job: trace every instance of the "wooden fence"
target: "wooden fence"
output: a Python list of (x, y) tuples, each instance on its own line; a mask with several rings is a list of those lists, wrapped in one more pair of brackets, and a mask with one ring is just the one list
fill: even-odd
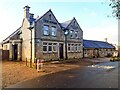
[(9, 60), (9, 50), (2, 50), (2, 60)]

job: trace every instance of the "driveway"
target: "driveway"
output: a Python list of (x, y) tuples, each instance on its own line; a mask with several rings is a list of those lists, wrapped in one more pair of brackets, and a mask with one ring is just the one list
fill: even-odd
[(100, 64), (84, 66), (81, 69), (80, 67), (69, 70), (64, 71), (56, 73), (49, 74), (44, 76), (35, 78), (30, 80), (28, 80), (24, 82), (19, 83), (8, 87), (6, 88), (118, 88), (118, 66), (119, 68), (118, 62), (107, 62), (103, 63), (100, 63)]

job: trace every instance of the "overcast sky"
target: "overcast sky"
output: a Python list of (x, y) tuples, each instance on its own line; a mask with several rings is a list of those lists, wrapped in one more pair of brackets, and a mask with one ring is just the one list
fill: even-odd
[(25, 5), (29, 5), (31, 8), (30, 7), (30, 12), (35, 14), (35, 17), (39, 16), (37, 15), (41, 16), (45, 13), (50, 9), (52, 10), (57, 19), (60, 23), (65, 21), (70, 20), (74, 17), (76, 18), (79, 24), (83, 31), (83, 37), (84, 39), (93, 40), (106, 41), (103, 39), (108, 38), (108, 42), (114, 44), (118, 44), (118, 20), (117, 22), (116, 18), (110, 17), (107, 16), (111, 16), (112, 10), (110, 6), (109, 7), (109, 2), (105, 0), (73, 0), (65, 1), (57, 0), (57, 2), (54, 0), (47, 2), (47, 0), (42, 1), (38, 0), (16, 0), (1, 0), (0, 5), (0, 20), (1, 20), (0, 24), (1, 28), (0, 33), (0, 41), (2, 41), (4, 39), (17, 29), (22, 25), (22, 21), (24, 16), (24, 12), (23, 8)]

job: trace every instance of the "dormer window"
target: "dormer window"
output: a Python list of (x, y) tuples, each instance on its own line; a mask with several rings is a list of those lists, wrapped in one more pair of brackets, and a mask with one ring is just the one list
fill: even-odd
[(75, 31), (75, 38), (78, 38), (78, 31)]
[(48, 25), (44, 25), (43, 32), (44, 35), (49, 35), (49, 31), (47, 30), (49, 30), (49, 26)]
[(73, 30), (71, 30), (70, 33), (70, 38), (73, 38)]

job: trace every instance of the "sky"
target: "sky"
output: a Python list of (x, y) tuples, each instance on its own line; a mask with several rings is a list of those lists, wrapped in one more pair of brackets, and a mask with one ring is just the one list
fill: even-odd
[(45, 0), (44, 1), (38, 0), (1, 0), (0, 3), (0, 24), (1, 28), (0, 33), (0, 41), (4, 40), (4, 39), (20, 27), (22, 24), (23, 19), (24, 15), (24, 11), (23, 7), (27, 5), (31, 7), (30, 9), (30, 13), (34, 13), (35, 14), (34, 17), (41, 16), (45, 13), (46, 13), (50, 8), (57, 19), (60, 23), (65, 21), (73, 19), (73, 17), (75, 17), (80, 26), (83, 31), (83, 37), (84, 39), (93, 40), (105, 41), (105, 38), (107, 38), (109, 43), (116, 44), (118, 44), (118, 21), (116, 18), (112, 17), (112, 9), (109, 5), (109, 0), (68, 0), (53, 0), (49, 1)]

